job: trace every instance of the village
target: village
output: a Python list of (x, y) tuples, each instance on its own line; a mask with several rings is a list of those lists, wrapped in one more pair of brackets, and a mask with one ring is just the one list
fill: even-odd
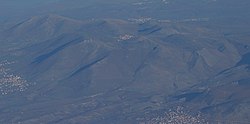
[(19, 76), (14, 74), (10, 73), (11, 69), (6, 66), (13, 64), (15, 62), (10, 62), (6, 60), (0, 63), (0, 95), (6, 95), (17, 92), (22, 92), (26, 90), (29, 86), (30, 85), (26, 80)]

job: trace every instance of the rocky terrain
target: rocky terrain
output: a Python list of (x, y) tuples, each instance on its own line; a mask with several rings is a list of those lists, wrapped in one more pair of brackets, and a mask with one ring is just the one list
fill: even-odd
[[(0, 44), (0, 100), (0, 123), (19, 123), (23, 124), (44, 123), (52, 124), (59, 123), (80, 123), (93, 124), (97, 123), (110, 124), (128, 124), (132, 123), (147, 124), (183, 124), (187, 123), (198, 124), (214, 124), (218, 123), (233, 124), (245, 124), (249, 123), (250, 109), (249, 83), (250, 79), (250, 50), (248, 17), (249, 2), (245, 0), (236, 1), (214, 0), (204, 0), (200, 1), (194, 0), (160, 0), (156, 1), (148, 0), (110, 1), (106, 2), (98, 1), (59, 0), (50, 2), (34, 3), (28, 3), (38, 7), (25, 9), (33, 12), (27, 12), (12, 17), (2, 13), (3, 20), (1, 25)], [(2, 2), (2, 6), (8, 7), (14, 3)]]

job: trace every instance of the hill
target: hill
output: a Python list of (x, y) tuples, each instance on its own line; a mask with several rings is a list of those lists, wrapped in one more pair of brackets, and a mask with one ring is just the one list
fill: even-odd
[[(16, 58), (12, 68), (15, 68), (15, 73), (20, 73), (31, 85), (21, 93), (22, 98), (9, 100), (3, 103), (12, 102), (18, 100), (19, 104), (16, 112), (11, 112), (11, 116), (2, 113), (0, 116), (7, 119), (8, 117), (18, 116), (19, 112), (32, 114), (24, 114), (21, 118), (27, 118), (24, 120), (17, 119), (16, 121), (21, 121), (25, 123), (31, 123), (41, 121), (51, 123), (57, 122), (63, 123), (77, 121), (86, 121), (86, 123), (94, 123), (102, 118), (108, 122), (118, 122), (125, 123), (125, 120), (134, 121), (136, 118), (146, 116), (146, 113), (158, 113), (165, 110), (166, 106), (175, 107), (171, 103), (177, 102), (178, 104), (195, 108), (193, 112), (202, 111), (209, 116), (215, 111), (219, 113), (230, 108), (222, 104), (230, 101), (234, 101), (235, 108), (244, 104), (248, 99), (247, 95), (243, 97), (244, 92), (245, 85), (231, 83), (237, 80), (242, 81), (249, 78), (248, 73), (245, 69), (245, 58), (239, 54), (236, 46), (222, 35), (201, 26), (191, 24), (187, 22), (162, 22), (159, 20), (151, 20), (143, 22), (114, 19), (94, 20), (81, 21), (55, 15), (33, 17), (5, 31), (6, 40), (15, 41), (20, 41), (19, 45), (13, 45), (9, 48), (14, 48), (18, 46), (18, 49), (12, 49), (11, 58)], [(227, 116), (223, 114), (221, 120), (229, 118), (237, 113), (239, 109), (232, 109)], [(32, 108), (41, 108), (42, 113), (32, 112)], [(14, 98), (21, 96), (17, 91), (10, 94)], [(222, 92), (227, 92), (221, 100), (218, 95)], [(231, 74), (232, 79), (227, 79), (227, 72)], [(233, 88), (233, 92), (224, 89), (229, 87)], [(212, 109), (220, 106), (222, 110)], [(245, 75), (241, 74), (239, 78), (237, 74), (245, 72)], [(64, 119), (57, 115), (59, 111)], [(101, 113), (101, 116), (95, 114), (96, 112)], [(232, 86), (236, 84), (239, 88)], [(39, 39), (33, 41), (29, 39)], [(205, 101), (199, 103), (195, 101)], [(122, 116), (125, 111), (126, 116)], [(4, 94), (3, 98), (8, 97)], [(52, 112), (54, 115), (47, 114)], [(12, 35), (16, 37), (7, 37)], [(84, 115), (82, 119), (80, 114)], [(231, 94), (235, 94), (234, 98)]]

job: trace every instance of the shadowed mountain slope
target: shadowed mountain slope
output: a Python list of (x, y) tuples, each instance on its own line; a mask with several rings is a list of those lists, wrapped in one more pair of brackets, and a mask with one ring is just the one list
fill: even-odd
[[(125, 20), (113, 19), (80, 21), (54, 15), (49, 16), (35, 17), (16, 25), (5, 31), (5, 38), (11, 41), (18, 40), (20, 45), (10, 44), (11, 56), (16, 58), (16, 64), (12, 65), (16, 72), (21, 73), (29, 82), (36, 82), (29, 88), (22, 93), (21, 103), (16, 112), (12, 112), (11, 116), (17, 116), (21, 111), (24, 113), (33, 113), (32, 115), (28, 114), (22, 115), (21, 120), (17, 118), (16, 121), (20, 121), (26, 123), (34, 123), (40, 121), (51, 123), (71, 123), (78, 122), (95, 123), (100, 119), (104, 118), (103, 122), (112, 122), (127, 123), (139, 117), (146, 116), (146, 113), (157, 113), (161, 111), (165, 111), (166, 106), (175, 107), (170, 103), (176, 103), (191, 107), (200, 106), (194, 110), (194, 112), (201, 111), (211, 118), (217, 118), (209, 115), (214, 112), (222, 113), (227, 110), (228, 114), (223, 114), (221, 120), (230, 118), (232, 114), (237, 113), (239, 109), (225, 110), (224, 102), (237, 107), (243, 104), (248, 95), (244, 96), (245, 86), (248, 79), (248, 72), (241, 66), (247, 64), (248, 54), (241, 57), (237, 47), (223, 35), (212, 31), (205, 27), (183, 22), (174, 23), (170, 22), (161, 22), (154, 20), (141, 23), (137, 23)], [(19, 101), (19, 99), (9, 99), (2, 104), (8, 104), (8, 102)], [(233, 73), (231, 79), (226, 79), (227, 73)], [(33, 106), (43, 113), (33, 112)], [(3, 118), (12, 117), (4, 114), (0, 115)], [(236, 84), (228, 83), (236, 80), (240, 81)], [(20, 94), (13, 93), (13, 97), (18, 97)], [(239, 78), (237, 74), (245, 72), (245, 75), (241, 74)], [(55, 113), (62, 113), (61, 117)], [(103, 117), (95, 113), (102, 113)], [(220, 97), (221, 92), (226, 94)], [(222, 108), (217, 110), (214, 106)], [(16, 37), (7, 37), (12, 35)], [(47, 113), (56, 114), (51, 115)], [(3, 119), (2, 122), (7, 121)]]
[(10, 1), (0, 1), (0, 114), (0, 123), (6, 124), (13, 123), (33, 124), (38, 123), (65, 124), (63, 123), (110, 124), (156, 123), (162, 120), (166, 122), (179, 122), (184, 121), (188, 123), (202, 124), (206, 122), (212, 123), (231, 123), (244, 124), (250, 122), (249, 91), (250, 72), (249, 57), (250, 49), (249, 0), (126, 0), (110, 0), (106, 1), (98, 0), (45, 0), (40, 2), (36, 0), (26, 2), (14, 0)]

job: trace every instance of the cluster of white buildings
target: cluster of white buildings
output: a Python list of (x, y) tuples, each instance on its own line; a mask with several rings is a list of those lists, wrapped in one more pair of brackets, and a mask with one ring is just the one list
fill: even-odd
[(11, 62), (5, 61), (0, 63), (0, 95), (5, 95), (16, 92), (22, 92), (26, 90), (29, 86), (30, 84), (25, 80), (20, 77), (20, 76), (12, 74), (9, 71), (11, 70), (5, 66), (12, 64), (14, 62)]
[(132, 35), (126, 34), (124, 35), (120, 35), (118, 41), (122, 41), (129, 40), (135, 37)]
[(199, 114), (195, 116), (193, 116), (189, 114), (188, 114), (184, 111), (182, 107), (178, 107), (177, 110), (169, 110), (169, 112), (167, 112), (164, 116), (160, 117), (156, 117), (145, 121), (140, 122), (140, 124), (209, 124), (205, 119), (204, 120), (200, 114)]
[(140, 18), (134, 18), (128, 19), (129, 21), (133, 23), (142, 24), (147, 22), (153, 20), (152, 18), (142, 17)]

